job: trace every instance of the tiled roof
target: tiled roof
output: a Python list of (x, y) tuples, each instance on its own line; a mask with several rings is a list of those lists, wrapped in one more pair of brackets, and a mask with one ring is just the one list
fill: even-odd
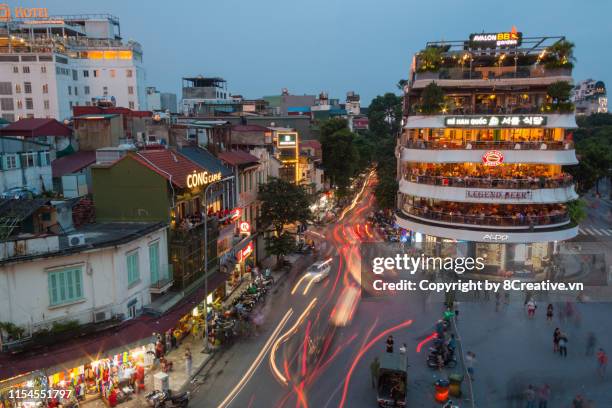
[(254, 156), (249, 153), (239, 150), (230, 151), (219, 153), (218, 156), (222, 161), (224, 161), (233, 166), (237, 166), (252, 163), (259, 163), (259, 159), (255, 156)]
[(224, 178), (233, 174), (233, 170), (223, 164), (223, 162), (208, 151), (208, 150), (195, 146), (181, 147), (180, 153), (184, 155), (193, 161), (205, 168), (211, 173), (221, 172), (221, 173)]
[(321, 149), (321, 143), (317, 140), (311, 139), (313, 140), (301, 140), (300, 143), (300, 147), (307, 147), (315, 149)]
[(20, 136), (27, 137), (50, 136), (69, 136), (72, 134), (72, 130), (63, 124), (54, 119), (36, 118), (26, 118), (10, 124), (0, 130), (0, 135), (5, 136)]
[(198, 172), (206, 171), (207, 170), (180, 153), (169, 149), (157, 149), (153, 150), (144, 150), (131, 154), (126, 155), (124, 158), (130, 157), (170, 181), (176, 186), (180, 188), (187, 188), (186, 184), (187, 176), (195, 171)]
[(73, 154), (56, 159), (51, 163), (52, 169), (52, 175), (54, 178), (79, 171), (84, 168), (96, 162), (96, 151), (79, 151)]

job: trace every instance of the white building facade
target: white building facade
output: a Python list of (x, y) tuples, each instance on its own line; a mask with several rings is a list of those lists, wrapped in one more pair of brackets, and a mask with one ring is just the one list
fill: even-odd
[[(87, 245), (99, 233), (94, 228), (82, 234), (76, 233), (67, 238), (78, 247), (63, 246), (62, 237), (50, 236), (20, 241), (4, 241), (0, 247), (0, 321), (12, 323), (25, 329), (28, 334), (51, 326), (54, 322), (77, 321), (82, 324), (102, 321), (114, 318), (130, 319), (137, 316), (145, 305), (150, 305), (152, 289), (168, 272), (167, 227), (157, 224), (135, 232), (128, 238), (122, 237), (103, 243)], [(29, 256), (21, 257), (15, 251), (28, 251)], [(117, 225), (118, 231), (124, 227)]]
[(53, 118), (62, 121), (72, 117), (72, 107), (95, 104), (98, 99), (111, 100), (117, 105), (137, 110), (146, 110), (145, 72), (142, 62), (142, 47), (135, 41), (123, 42), (119, 36), (110, 30), (100, 30), (96, 23), (113, 27), (118, 21), (113, 16), (84, 18), (65, 16), (61, 20), (41, 21), (34, 25), (31, 21), (12, 21), (4, 24), (12, 39), (0, 48), (0, 114), (5, 120), (13, 121), (28, 117)]

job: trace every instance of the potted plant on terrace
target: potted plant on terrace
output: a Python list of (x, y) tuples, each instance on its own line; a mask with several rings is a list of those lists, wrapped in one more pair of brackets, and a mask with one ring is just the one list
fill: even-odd
[(418, 63), (417, 72), (437, 72), (439, 69), (443, 60), (442, 54), (443, 50), (441, 47), (432, 47), (430, 46), (419, 52), (417, 59)]
[(427, 115), (436, 114), (441, 112), (442, 110), (445, 95), (443, 89), (434, 82), (430, 82), (424, 89), (422, 93), (421, 98), (420, 112)]
[(570, 94), (573, 86), (567, 81), (558, 81), (549, 85), (547, 89), (547, 97), (548, 101), (543, 107), (545, 112), (571, 113), (573, 111), (574, 107), (570, 100)]
[(544, 67), (550, 70), (557, 69), (572, 69), (576, 60), (573, 54), (575, 44), (566, 40), (561, 40), (547, 48), (543, 59)]

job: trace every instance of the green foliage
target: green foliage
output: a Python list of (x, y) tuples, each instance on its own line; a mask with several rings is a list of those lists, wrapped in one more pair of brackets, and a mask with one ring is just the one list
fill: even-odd
[(285, 225), (297, 222), (305, 223), (311, 219), (312, 215), (309, 208), (311, 200), (305, 189), (301, 186), (276, 178), (271, 178), (267, 183), (260, 186), (260, 190), (258, 194), (258, 198), (261, 202), (261, 210), (259, 221), (264, 229), (273, 227), (277, 234), (281, 234)]
[(442, 104), (444, 103), (444, 97), (445, 95), (443, 89), (434, 82), (430, 82), (423, 90), (421, 97), (421, 109), (422, 113), (427, 114), (435, 114), (440, 112), (442, 108)]
[(55, 334), (61, 333), (78, 329), (80, 326), (80, 324), (78, 320), (67, 320), (69, 321), (61, 322), (54, 322), (52, 325), (51, 332)]
[(267, 238), (266, 239), (266, 251), (271, 254), (277, 256), (278, 259), (288, 254), (292, 253), (295, 249), (295, 237), (290, 234), (284, 231), (281, 235), (273, 235)]
[(14, 324), (15, 323), (7, 322), (0, 322), (0, 331), (2, 331), (6, 332), (8, 336), (15, 340), (19, 339), (24, 336), (25, 330), (25, 329)]
[(575, 47), (574, 43), (565, 40), (561, 40), (547, 48), (545, 56), (543, 61), (546, 68), (550, 69), (559, 68), (573, 68), (574, 64), (576, 60), (573, 54), (574, 47)]
[(401, 129), (402, 109), (402, 97), (396, 95), (392, 93), (386, 93), (380, 97), (380, 95), (373, 99), (368, 109), (369, 129), (377, 136), (394, 136), (398, 134)]
[(386, 209), (391, 209), (395, 207), (398, 188), (398, 184), (396, 178), (396, 168), (394, 162), (385, 162), (383, 163), (379, 163), (377, 170), (378, 179), (379, 181), (374, 190), (374, 194), (376, 198), (379, 208)]
[[(612, 115), (595, 116), (592, 120), (586, 119), (582, 122), (581, 127), (574, 132), (575, 147), (579, 163), (578, 165), (568, 167), (568, 171), (574, 178), (576, 182), (578, 191), (582, 193), (588, 191), (596, 185), (597, 181), (604, 177), (612, 177), (612, 125), (601, 125), (610, 122)], [(598, 126), (592, 126), (594, 122)]]
[(440, 67), (443, 60), (442, 55), (443, 49), (439, 47), (427, 47), (419, 52), (417, 56), (417, 72), (433, 72), (438, 71)]
[(356, 135), (349, 130), (346, 120), (338, 118), (333, 118), (321, 124), (320, 139), (322, 146), (322, 158), (326, 176), (330, 178), (332, 184), (338, 188), (337, 194), (341, 198), (347, 195), (351, 177), (360, 170), (360, 162), (359, 153), (355, 141)]
[(586, 204), (583, 199), (576, 199), (578, 200), (573, 200), (567, 203), (567, 209), (571, 222), (576, 225), (585, 219), (587, 215)]
[(558, 81), (549, 85), (547, 89), (547, 94), (551, 102), (545, 105), (544, 110), (549, 111), (565, 113), (573, 112), (574, 106), (570, 101), (572, 86), (568, 81)]

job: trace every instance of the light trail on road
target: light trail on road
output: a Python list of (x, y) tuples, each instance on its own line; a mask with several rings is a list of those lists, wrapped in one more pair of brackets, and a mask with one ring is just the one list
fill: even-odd
[(293, 313), (293, 309), (289, 309), (279, 323), (260, 351), (256, 358), (251, 365), (245, 374), (223, 401), (219, 404), (218, 408), (225, 408), (229, 406), (252, 376), (259, 366), (265, 355), (266, 355), (272, 344)]

